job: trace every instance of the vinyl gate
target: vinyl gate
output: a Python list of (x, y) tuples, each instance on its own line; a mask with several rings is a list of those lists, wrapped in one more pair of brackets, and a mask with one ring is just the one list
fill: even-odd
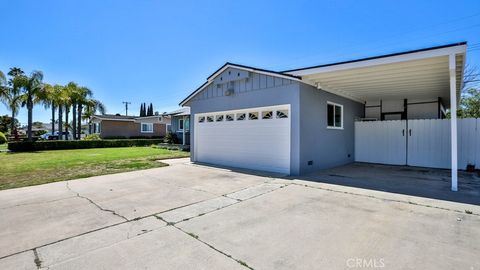
[[(450, 168), (451, 164), (450, 127), (450, 120), (446, 119), (423, 119), (421, 120), (409, 120), (362, 122), (355, 122), (355, 160), (361, 162), (365, 162), (396, 165), (405, 165), (438, 168)], [(458, 119), (458, 165), (459, 169), (464, 169), (469, 164), (475, 164), (478, 168), (480, 165), (480, 119), (468, 118), (470, 119)]]

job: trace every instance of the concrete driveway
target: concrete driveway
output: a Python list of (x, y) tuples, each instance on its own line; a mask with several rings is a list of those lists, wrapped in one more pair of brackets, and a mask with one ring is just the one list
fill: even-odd
[(190, 164), (184, 159), (170, 161), (169, 167), (105, 176), (10, 190), (0, 191), (0, 269), (347, 269), (370, 268), (399, 269), (480, 269), (480, 205), (469, 204), (296, 179), (284, 179)]

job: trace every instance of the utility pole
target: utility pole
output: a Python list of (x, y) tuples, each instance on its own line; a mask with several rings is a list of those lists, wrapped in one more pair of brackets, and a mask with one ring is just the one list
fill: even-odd
[(125, 104), (125, 108), (126, 116), (128, 116), (128, 105), (132, 103), (130, 102), (124, 101), (121, 103)]

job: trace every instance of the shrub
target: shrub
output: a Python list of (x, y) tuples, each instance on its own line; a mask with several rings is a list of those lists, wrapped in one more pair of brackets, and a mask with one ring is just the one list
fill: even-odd
[(97, 140), (101, 140), (100, 136), (97, 134), (92, 134), (88, 135), (81, 139), (84, 140), (88, 141)]
[(116, 139), (128, 139), (124, 136), (107, 136), (103, 138), (109, 140)]
[(171, 133), (168, 133), (165, 137), (163, 141), (165, 142), (163, 143), (172, 144), (177, 144), (179, 141), (175, 133), (169, 132)]
[(130, 136), (129, 139), (149, 139), (152, 137), (148, 136)]
[(0, 132), (0, 144), (3, 144), (7, 142), (7, 139), (5, 135), (3, 134), (5, 133)]
[(8, 149), (14, 152), (36, 151), (49, 150), (78, 149), (95, 148), (123, 147), (142, 146), (149, 146), (153, 144), (159, 144), (164, 140), (146, 139), (138, 139), (134, 140), (128, 139), (121, 139), (119, 140), (87, 140), (65, 141), (57, 140), (59, 141), (49, 141), (27, 142), (12, 142), (8, 143)]

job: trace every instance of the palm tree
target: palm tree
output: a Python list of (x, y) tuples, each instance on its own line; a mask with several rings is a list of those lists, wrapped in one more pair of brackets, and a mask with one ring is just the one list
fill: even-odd
[(77, 109), (77, 129), (78, 136), (77, 134), (77, 139), (81, 139), (81, 124), (83, 107), (91, 97), (93, 94), (91, 90), (89, 88), (85, 87), (80, 87), (78, 90)]
[(14, 121), (20, 106), (20, 92), (22, 87), (19, 80), (15, 80), (16, 77), (24, 75), (24, 72), (19, 68), (14, 67), (6, 74), (11, 77), (8, 81), (8, 85), (3, 85), (2, 97), (1, 99), (8, 108), (12, 113), (11, 118), (12, 116), (11, 131), (10, 129), (11, 135), (14, 135), (16, 131), (15, 126), (15, 121)]
[(7, 96), (8, 90), (7, 81), (5, 76), (3, 72), (0, 71), (0, 101), (4, 101), (5, 97)]
[(52, 85), (45, 83), (44, 86), (44, 91), (42, 91), (42, 95), (41, 100), (43, 104), (45, 109), (51, 108), (52, 116), (51, 120), (51, 124), (52, 134), (54, 134), (55, 130), (55, 114), (56, 108), (55, 99), (54, 95), (55, 95), (54, 87)]
[(73, 139), (76, 139), (76, 130), (77, 124), (76, 126), (77, 107), (78, 101), (80, 97), (79, 88), (79, 86), (74, 82), (69, 82), (66, 86), (66, 91), (68, 92), (69, 100), (69, 107), (67, 110), (67, 114), (66, 119), (67, 117), (67, 124), (68, 122), (68, 113), (70, 110), (70, 105), (72, 108), (72, 126), (71, 124), (72, 129)]
[(63, 129), (63, 114), (65, 103), (66, 105), (67, 94), (64, 86), (57, 84), (53, 86), (54, 90), (54, 94), (55, 93), (53, 97), (58, 107), (58, 131), (60, 132), (59, 139), (63, 139), (63, 137), (61, 133)]
[(28, 141), (32, 141), (32, 130), (33, 112), (33, 108), (34, 104), (40, 102), (43, 95), (44, 88), (43, 79), (43, 73), (39, 71), (33, 71), (29, 77), (22, 75), (18, 76), (15, 78), (22, 87), (23, 89), (23, 94), (21, 95), (22, 105), (27, 107), (28, 114), (27, 115), (27, 133)]
[(63, 93), (63, 103), (65, 110), (65, 122), (63, 128), (64, 126), (65, 132), (65, 139), (68, 140), (68, 136), (69, 128), (71, 127), (69, 123), (69, 115), (72, 104), (72, 98), (71, 93), (72, 93), (71, 89), (72, 88), (67, 85), (64, 90)]
[(94, 99), (87, 99), (84, 104), (85, 106), (85, 110), (82, 116), (84, 120), (88, 121), (89, 134), (93, 133), (92, 132), (92, 118), (97, 112), (97, 111), (101, 114), (105, 114), (106, 112), (106, 108), (104, 104), (98, 100)]

